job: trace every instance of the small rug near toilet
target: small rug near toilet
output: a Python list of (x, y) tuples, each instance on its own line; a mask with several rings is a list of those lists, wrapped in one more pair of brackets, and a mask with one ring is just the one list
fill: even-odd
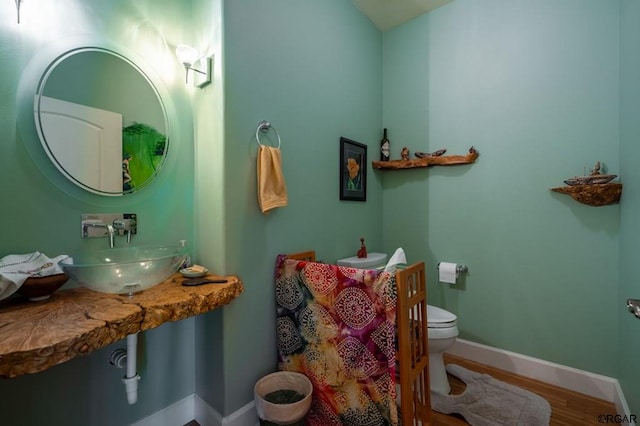
[(431, 393), (431, 404), (433, 410), (446, 414), (457, 413), (463, 416), (468, 423), (473, 426), (518, 425), (528, 426), (549, 425), (551, 410), (549, 403), (543, 398), (531, 392), (497, 380), (489, 375), (471, 371), (454, 364), (448, 364), (446, 368), (447, 372), (457, 377), (467, 384), (462, 394), (456, 395), (442, 395), (435, 393)]

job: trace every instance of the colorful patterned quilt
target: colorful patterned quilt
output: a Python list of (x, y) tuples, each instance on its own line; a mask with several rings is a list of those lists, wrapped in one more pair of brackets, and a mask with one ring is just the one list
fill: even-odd
[(307, 425), (372, 425), (398, 425), (395, 382), (395, 329), (397, 297), (394, 274), (319, 263), (293, 260), (281, 256), (277, 260), (275, 282), (277, 309), (277, 336), (279, 356), (279, 369), (300, 372), (308, 376), (313, 384), (314, 390), (312, 406), (307, 417)]

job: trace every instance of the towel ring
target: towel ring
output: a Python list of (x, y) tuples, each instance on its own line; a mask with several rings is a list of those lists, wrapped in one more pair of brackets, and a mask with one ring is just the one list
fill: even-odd
[(260, 140), (259, 135), (260, 132), (264, 133), (268, 133), (270, 131), (268, 130), (273, 130), (277, 136), (278, 140), (278, 143), (277, 148), (280, 148), (281, 144), (281, 139), (279, 134), (275, 128), (271, 124), (271, 123), (265, 120), (262, 120), (258, 125), (258, 127), (256, 131), (256, 137), (258, 145), (263, 145)]

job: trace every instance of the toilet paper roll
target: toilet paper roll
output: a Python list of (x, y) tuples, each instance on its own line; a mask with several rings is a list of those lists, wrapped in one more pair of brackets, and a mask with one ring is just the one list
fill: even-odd
[(456, 284), (457, 274), (457, 263), (441, 262), (439, 264), (439, 281), (445, 283)]

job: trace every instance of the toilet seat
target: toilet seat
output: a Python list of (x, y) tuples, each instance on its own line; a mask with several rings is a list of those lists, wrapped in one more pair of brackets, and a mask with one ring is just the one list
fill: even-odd
[(427, 318), (428, 328), (449, 328), (456, 327), (457, 323), (457, 316), (441, 308), (435, 306), (427, 305)]

